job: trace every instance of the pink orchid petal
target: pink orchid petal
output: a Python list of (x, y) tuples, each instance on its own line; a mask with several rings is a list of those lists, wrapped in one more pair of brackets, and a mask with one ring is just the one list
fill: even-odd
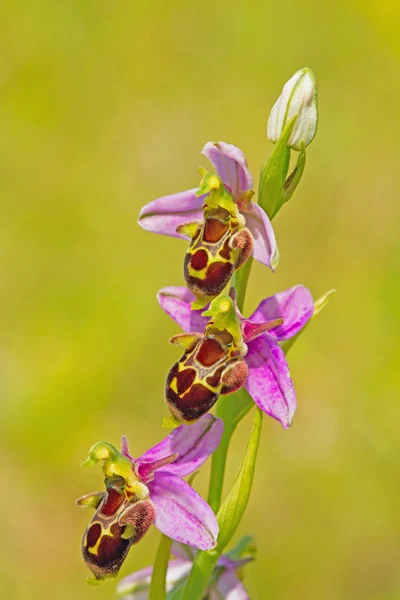
[(234, 197), (238, 197), (241, 193), (252, 189), (253, 185), (253, 180), (250, 172), (248, 168), (246, 159), (244, 154), (237, 146), (223, 142), (209, 142), (203, 147), (202, 154), (208, 158), (215, 168), (222, 181), (231, 191)]
[(270, 340), (265, 335), (248, 343), (248, 352), (246, 359), (249, 369), (249, 374), (244, 386), (261, 410), (280, 422), (285, 429), (290, 426), (296, 407), (296, 397), (285, 356), (278, 344)]
[[(118, 595), (125, 597), (130, 600), (136, 600), (147, 599), (153, 570), (153, 565), (140, 570), (123, 578), (119, 583), (116, 590)], [(168, 561), (168, 566), (166, 580), (166, 590), (169, 591), (188, 576), (192, 566), (192, 561), (177, 559)]]
[(254, 242), (253, 257), (260, 262), (270, 268), (274, 271), (279, 261), (279, 255), (274, 232), (271, 222), (262, 208), (258, 205), (251, 202), (249, 208), (243, 213), (246, 219), (246, 224), (253, 236)]
[(170, 473), (159, 471), (155, 473), (155, 479), (148, 484), (151, 499), (154, 505), (156, 513), (154, 523), (158, 529), (168, 536), (177, 541), (205, 550), (215, 547), (218, 533), (218, 525), (215, 515), (209, 506), (187, 482)]
[(162, 309), (186, 332), (204, 332), (208, 319), (200, 316), (203, 309), (195, 311), (191, 309), (191, 304), (195, 299), (194, 295), (184, 287), (174, 286), (162, 288), (157, 295), (157, 299)]
[(209, 596), (210, 600), (219, 600), (222, 598), (225, 600), (249, 600), (249, 597), (242, 583), (234, 571), (228, 570), (221, 574), (216, 583), (215, 587), (211, 588)]
[(252, 323), (260, 323), (280, 318), (284, 320), (282, 324), (269, 331), (269, 334), (273, 336), (277, 341), (281, 341), (289, 339), (298, 333), (312, 317), (314, 309), (314, 304), (312, 296), (309, 290), (301, 285), (297, 285), (263, 300), (249, 319)]
[(243, 332), (244, 342), (248, 343), (260, 336), (267, 333), (267, 334), (277, 328), (277, 320), (270, 321), (258, 322), (258, 323), (251, 321), (248, 319), (243, 319)]
[(174, 430), (162, 441), (146, 452), (138, 459), (139, 469), (141, 463), (152, 463), (172, 454), (178, 454), (178, 458), (174, 462), (160, 467), (160, 471), (170, 473), (182, 477), (192, 473), (202, 465), (218, 446), (222, 435), (224, 426), (222, 420), (211, 414), (206, 414), (192, 425), (181, 425)]
[(152, 232), (186, 239), (185, 236), (176, 232), (176, 228), (180, 225), (195, 220), (203, 220), (203, 212), (202, 208), (204, 196), (196, 197), (197, 188), (193, 189), (162, 197), (151, 202), (144, 206), (139, 213), (138, 224), (145, 229)]

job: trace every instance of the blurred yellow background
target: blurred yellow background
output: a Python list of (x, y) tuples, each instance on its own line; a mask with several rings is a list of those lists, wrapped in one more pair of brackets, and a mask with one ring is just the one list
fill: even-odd
[[(270, 148), (265, 131), (268, 115), (286, 80), (301, 66), (313, 68), (319, 85), (320, 130), (309, 149), (306, 171), (296, 195), (274, 222), (282, 260), (276, 275), (257, 264), (253, 270), (246, 314), (265, 296), (301, 282), (317, 297), (333, 286), (339, 291), (289, 354), (298, 397), (298, 410), (291, 431), (284, 431), (277, 422), (266, 418), (252, 501), (239, 533), (256, 535), (260, 558), (246, 570), (246, 585), (253, 600), (400, 599), (398, 460), (400, 410), (399, 351), (400, 268), (398, 158), (400, 87), (399, 3), (390, 1), (320, 3), (315, 0), (276, 2), (99, 0), (4, 0), (0, 5), (0, 190), (1, 332), (0, 350), (2, 491), (0, 495), (0, 546), (1, 598), (13, 599), (101, 600), (114, 597), (115, 580), (93, 589), (84, 582), (88, 573), (80, 557), (80, 539), (91, 514), (73, 506), (76, 497), (102, 487), (102, 471), (79, 469), (89, 447), (100, 438), (117, 444), (121, 434), (128, 434), (135, 455), (164, 437), (163, 378), (178, 354), (167, 340), (178, 329), (158, 307), (154, 296), (160, 287), (181, 283), (185, 241), (148, 234), (135, 224), (141, 205), (159, 196), (198, 185), (197, 166), (208, 163), (199, 153), (206, 140), (228, 140), (244, 150), (255, 178)], [(131, 551), (121, 575), (152, 563), (159, 532), (155, 528)], [(233, 482), (252, 422), (247, 416), (234, 439), (226, 481)], [(204, 468), (195, 486), (205, 494), (208, 468)]]

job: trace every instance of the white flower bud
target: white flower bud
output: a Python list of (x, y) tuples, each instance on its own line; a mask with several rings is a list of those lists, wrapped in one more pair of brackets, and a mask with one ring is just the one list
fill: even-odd
[(268, 122), (267, 134), (270, 141), (275, 142), (279, 139), (286, 125), (292, 118), (296, 116), (296, 120), (288, 141), (287, 146), (295, 150), (300, 150), (302, 142), (306, 146), (308, 146), (316, 134), (318, 120), (317, 89), (315, 77), (312, 71), (308, 68), (304, 68), (297, 71), (287, 82), (284, 86), (281, 94), (274, 106), (270, 114)]

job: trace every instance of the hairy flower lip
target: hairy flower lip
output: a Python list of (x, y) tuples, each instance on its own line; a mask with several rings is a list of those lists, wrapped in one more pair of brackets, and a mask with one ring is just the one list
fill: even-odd
[[(279, 343), (296, 335), (310, 319), (314, 310), (313, 299), (308, 289), (300, 284), (263, 300), (249, 318), (245, 319), (238, 313), (246, 329), (250, 330), (280, 318), (278, 325), (247, 342), (248, 352), (244, 359), (249, 367), (249, 375), (244, 386), (262, 411), (280, 422), (285, 429), (290, 427), (296, 407), (296, 398), (287, 362)], [(160, 290), (157, 297), (161, 308), (187, 332), (194, 331), (204, 332), (208, 317), (202, 317), (199, 311), (191, 311), (193, 296), (185, 287), (170, 287)]]
[[(253, 257), (274, 271), (278, 263), (279, 257), (275, 236), (270, 220), (262, 208), (257, 204), (251, 201), (253, 181), (244, 153), (236, 146), (221, 142), (207, 142), (203, 148), (202, 152), (212, 163), (218, 175), (224, 184), (231, 192), (235, 201), (246, 220), (246, 224), (254, 239)], [(138, 223), (142, 228), (155, 233), (186, 239), (183, 234), (176, 231), (178, 227), (190, 221), (203, 220), (203, 204), (205, 195), (196, 196), (197, 188), (192, 189), (161, 197), (146, 204), (139, 213)]]

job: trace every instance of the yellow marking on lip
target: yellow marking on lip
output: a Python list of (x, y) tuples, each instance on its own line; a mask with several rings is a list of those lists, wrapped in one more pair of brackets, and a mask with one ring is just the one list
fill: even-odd
[(174, 393), (178, 394), (177, 383), (177, 379), (176, 377), (171, 381), (170, 386), (170, 387)]

